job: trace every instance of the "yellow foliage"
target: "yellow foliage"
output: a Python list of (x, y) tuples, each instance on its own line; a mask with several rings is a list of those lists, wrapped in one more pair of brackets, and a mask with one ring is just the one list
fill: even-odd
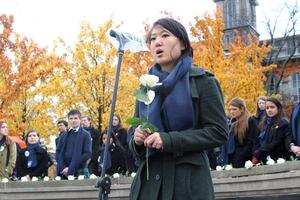
[(256, 108), (256, 99), (258, 96), (265, 95), (264, 85), (265, 77), (264, 72), (269, 70), (274, 66), (263, 67), (262, 62), (270, 50), (266, 45), (260, 46), (258, 40), (249, 36), (247, 39), (251, 41), (247, 46), (241, 38), (237, 37), (234, 42), (229, 45), (229, 54), (225, 55), (223, 48), (223, 31), (224, 27), (220, 13), (216, 12), (215, 18), (208, 15), (203, 19), (195, 16), (195, 24), (191, 27), (192, 36), (197, 40), (193, 43), (194, 53), (194, 62), (199, 66), (201, 66), (208, 70), (213, 72), (219, 81), (224, 94), (225, 104), (227, 107), (230, 100), (235, 97), (242, 97), (246, 101), (248, 109), (252, 112), (254, 112)]

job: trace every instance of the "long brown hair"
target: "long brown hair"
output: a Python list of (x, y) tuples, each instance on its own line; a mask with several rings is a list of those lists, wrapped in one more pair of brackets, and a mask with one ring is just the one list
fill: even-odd
[(242, 98), (238, 97), (236, 98), (235, 98), (230, 101), (230, 105), (238, 108), (242, 110), (241, 116), (231, 125), (231, 130), (230, 130), (238, 139), (239, 143), (243, 144), (243, 140), (245, 139), (247, 132), (248, 126), (248, 122), (250, 115), (250, 113), (247, 108), (246, 105), (245, 101)]
[[(7, 144), (11, 142), (11, 139), (7, 136), (3, 136), (4, 140), (4, 143)], [(1, 127), (5, 122), (7, 125), (7, 122), (3, 120), (0, 120), (0, 129)]]

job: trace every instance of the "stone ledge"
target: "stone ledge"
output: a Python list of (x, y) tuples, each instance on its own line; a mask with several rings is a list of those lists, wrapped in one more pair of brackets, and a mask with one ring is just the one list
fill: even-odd
[[(223, 200), (246, 200), (250, 199), (265, 200), (296, 200), (300, 199), (300, 162), (295, 161), (269, 166), (260, 166), (249, 169), (234, 169), (227, 171), (213, 171), (212, 174), (214, 184), (216, 199)], [(97, 200), (99, 193), (99, 189), (94, 187), (96, 180), (76, 180), (70, 181), (64, 180), (60, 181), (38, 182), (16, 182), (0, 183), (0, 200), (66, 200), (70, 199), (75, 200)], [(132, 177), (122, 177), (117, 179), (112, 179), (112, 183), (111, 194), (109, 195), (109, 199), (114, 200), (124, 200), (128, 198)]]

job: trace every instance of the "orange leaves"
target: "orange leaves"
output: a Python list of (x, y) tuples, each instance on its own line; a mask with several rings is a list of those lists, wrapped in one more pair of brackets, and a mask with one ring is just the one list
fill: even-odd
[(248, 45), (245, 44), (245, 38), (236, 37), (234, 42), (229, 45), (228, 52), (224, 52), (223, 47), (223, 32), (224, 26), (222, 22), (222, 16), (217, 12), (214, 18), (210, 16), (206, 16), (202, 19), (195, 17), (196, 22), (191, 29), (192, 34), (196, 40), (193, 44), (194, 52), (194, 60), (196, 64), (203, 67), (208, 70), (214, 72), (221, 85), (224, 95), (226, 107), (231, 98), (239, 96), (245, 99), (250, 110), (250, 111), (254, 112), (256, 104), (256, 98), (261, 95), (265, 94), (264, 85), (265, 77), (263, 72), (270, 70), (273, 66), (266, 67), (262, 67), (262, 61), (267, 55), (270, 49), (264, 45), (260, 46), (258, 40), (249, 36), (247, 36)]

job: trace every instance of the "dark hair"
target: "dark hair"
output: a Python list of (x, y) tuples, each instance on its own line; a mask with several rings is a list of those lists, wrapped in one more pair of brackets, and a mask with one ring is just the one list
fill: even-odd
[[(103, 141), (103, 136), (106, 135), (107, 137), (108, 132), (107, 134), (108, 130), (109, 129), (105, 129), (101, 134), (100, 139), (100, 145), (104, 144), (103, 143), (103, 142), (102, 139)], [(112, 137), (113, 143), (115, 143), (116, 139), (114, 134), (112, 132), (110, 135), (111, 139)]]
[[(274, 103), (278, 110), (278, 111), (277, 115), (273, 117), (273, 124), (271, 128), (272, 129), (279, 124), (282, 119), (283, 119), (285, 115), (284, 114), (283, 107), (281, 103), (277, 98), (273, 97), (268, 97), (266, 100), (266, 102), (270, 102)], [(259, 127), (262, 131), (264, 129), (266, 125), (266, 121), (268, 116), (267, 117), (267, 112), (266, 114), (263, 118), (260, 124), (259, 123)]]
[(39, 132), (38, 132), (34, 129), (32, 129), (28, 131), (25, 136), (25, 141), (27, 145), (28, 143), (28, 137), (30, 133), (35, 132), (36, 132), (38, 137), (40, 137)]
[(68, 126), (68, 122), (65, 120), (59, 120), (57, 123), (57, 125), (62, 123), (63, 124), (67, 127)]
[(179, 22), (171, 18), (162, 18), (153, 23), (152, 27), (148, 33), (146, 40), (147, 44), (149, 44), (150, 43), (151, 33), (156, 26), (159, 25), (166, 29), (174, 35), (182, 42), (186, 49), (182, 50), (182, 57), (186, 56), (190, 56), (193, 57), (193, 50), (186, 30), (184, 26)]
[(72, 115), (78, 115), (80, 119), (81, 117), (81, 112), (80, 111), (76, 109), (71, 109), (73, 110), (70, 110), (67, 116), (70, 117)]

